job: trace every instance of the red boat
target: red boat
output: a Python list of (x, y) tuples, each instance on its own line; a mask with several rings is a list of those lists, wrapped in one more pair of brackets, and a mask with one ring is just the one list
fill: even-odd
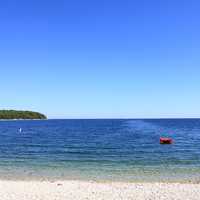
[(172, 144), (173, 142), (174, 141), (170, 138), (166, 138), (160, 137), (160, 144)]

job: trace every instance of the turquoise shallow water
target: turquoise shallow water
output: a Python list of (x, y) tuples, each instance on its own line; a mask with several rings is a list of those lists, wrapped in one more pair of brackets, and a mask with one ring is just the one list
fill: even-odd
[[(181, 182), (189, 181), (200, 182), (200, 119), (166, 119), (142, 120), (128, 119), (126, 120), (53, 120), (31, 121), (0, 121), (0, 178), (11, 179), (75, 179), (105, 181), (164, 181)], [(168, 136), (173, 138), (175, 142), (171, 145), (160, 145), (159, 140), (160, 136)], [(22, 133), (19, 132), (19, 128), (22, 128)]]

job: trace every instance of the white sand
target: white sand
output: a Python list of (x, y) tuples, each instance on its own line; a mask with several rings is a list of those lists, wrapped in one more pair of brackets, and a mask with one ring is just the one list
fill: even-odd
[(42, 181), (10, 181), (0, 180), (0, 200), (83, 200), (81, 199), (88, 200), (200, 200), (200, 184), (196, 184), (160, 183), (102, 183), (78, 181), (58, 181), (54, 182)]

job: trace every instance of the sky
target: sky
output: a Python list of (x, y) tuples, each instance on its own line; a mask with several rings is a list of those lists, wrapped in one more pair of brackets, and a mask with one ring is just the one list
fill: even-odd
[(50, 118), (143, 118), (200, 117), (200, 13), (200, 2), (196, 0), (150, 0), (72, 0), (9, 0), (0, 2), (0, 109), (32, 110), (42, 112)]

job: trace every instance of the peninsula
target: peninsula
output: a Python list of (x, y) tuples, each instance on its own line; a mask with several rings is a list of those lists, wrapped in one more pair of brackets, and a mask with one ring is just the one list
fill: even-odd
[(45, 115), (38, 112), (28, 111), (11, 110), (0, 110), (0, 119), (47, 119), (47, 117)]

